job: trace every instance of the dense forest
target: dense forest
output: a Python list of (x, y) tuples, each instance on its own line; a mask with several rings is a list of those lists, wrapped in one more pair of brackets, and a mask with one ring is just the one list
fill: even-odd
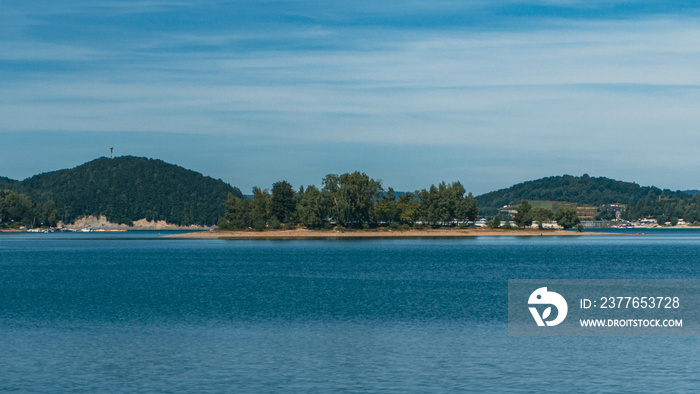
[(321, 228), (334, 222), (346, 227), (405, 226), (411, 225), (419, 221), (433, 226), (450, 225), (460, 221), (475, 220), (478, 212), (476, 201), (471, 194), (467, 194), (465, 189), (458, 181), (448, 184), (444, 182), (416, 192), (397, 195), (391, 187), (384, 189), (380, 181), (375, 180), (363, 173), (356, 172), (339, 175), (329, 174), (324, 178), (320, 189), (315, 186), (301, 187), (296, 192), (292, 185), (285, 181), (274, 183), (270, 191), (254, 187), (252, 199), (229, 195), (225, 203), (226, 215), (219, 223), (221, 229), (249, 229), (262, 230), (267, 227), (278, 228), (284, 225), (290, 228), (300, 225), (310, 228)]
[(90, 215), (105, 215), (110, 222), (131, 224), (135, 220), (145, 218), (149, 220), (164, 220), (169, 223), (181, 225), (199, 224), (204, 225), (214, 225), (224, 214), (223, 200), (229, 195), (241, 197), (240, 191), (226, 183), (160, 160), (137, 157), (125, 156), (112, 159), (100, 158), (74, 168), (40, 174), (19, 182), (4, 178), (0, 180), (0, 186), (31, 197), (40, 203), (53, 201), (58, 211), (59, 219), (68, 223), (80, 217)]
[(35, 200), (26, 195), (8, 190), (0, 190), (0, 229), (15, 228), (22, 226), (29, 228), (47, 226), (56, 226), (58, 221), (58, 212), (53, 201), (48, 201), (38, 205)]
[(0, 176), (0, 190), (10, 190), (14, 187), (15, 187), (18, 182), (18, 181), (10, 179), (9, 178)]
[(484, 194), (476, 197), (482, 215), (491, 216), (495, 215), (499, 208), (505, 205), (517, 204), (523, 199), (536, 200), (558, 201), (599, 206), (606, 204), (618, 203), (632, 205), (643, 199), (656, 200), (660, 197), (682, 200), (691, 198), (686, 192), (664, 190), (654, 187), (642, 187), (635, 183), (619, 181), (603, 177), (591, 177), (585, 174), (580, 177), (568, 175), (549, 177), (517, 184), (508, 188)]

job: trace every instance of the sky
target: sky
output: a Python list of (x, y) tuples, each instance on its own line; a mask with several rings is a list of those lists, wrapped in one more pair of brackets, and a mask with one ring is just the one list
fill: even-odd
[(700, 189), (697, 171), (700, 166), (700, 5), (693, 1), (506, 0), (500, 1), (403, 0), (338, 2), (323, 0), (250, 1), (186, 0), (81, 0), (49, 1), (22, 0), (0, 2), (0, 175), (19, 180), (39, 173), (73, 167), (110, 153), (156, 158), (221, 179), (248, 193), (254, 185), (266, 188), (283, 179), (296, 186), (321, 183), (324, 174), (360, 171), (397, 190), (411, 191), (444, 181), (459, 181), (477, 195), (541, 177), (563, 174), (601, 176), (671, 189)]

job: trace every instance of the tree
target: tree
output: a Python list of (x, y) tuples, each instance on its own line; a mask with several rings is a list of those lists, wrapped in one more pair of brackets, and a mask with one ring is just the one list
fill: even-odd
[(36, 203), (31, 197), (9, 190), (0, 190), (0, 224), (4, 227), (13, 224), (30, 225), (34, 222), (37, 215), (37, 208)]
[(557, 224), (561, 226), (565, 229), (573, 228), (581, 222), (574, 207), (561, 207), (556, 211), (555, 217)]
[(542, 207), (534, 207), (527, 213), (526, 217), (528, 221), (537, 223), (540, 229), (542, 229), (542, 223), (544, 222), (551, 221), (554, 217), (554, 213), (552, 210)]
[(8, 190), (0, 190), (0, 226), (4, 227), (21, 225), (28, 226), (45, 226), (55, 226), (57, 223), (57, 211), (52, 200), (42, 204), (37, 204), (35, 200), (29, 196)]
[(293, 189), (291, 184), (286, 181), (280, 181), (280, 182), (273, 183), (269, 209), (271, 217), (285, 223), (294, 220), (294, 214), (296, 210), (296, 194)]
[(392, 223), (399, 220), (399, 214), (400, 214), (393, 188), (389, 187), (386, 193), (385, 193), (379, 198), (374, 207), (374, 212), (373, 216), (375, 222)]
[(324, 223), (324, 219), (327, 215), (327, 205), (325, 204), (326, 200), (320, 191), (313, 185), (309, 186), (305, 192), (302, 186), (298, 194), (298, 200), (296, 210), (297, 216), (297, 220), (303, 225), (310, 228), (316, 228), (321, 227)]
[(478, 215), (478, 206), (476, 200), (470, 192), (467, 197), (461, 199), (459, 203), (455, 214), (458, 219), (464, 220), (475, 221)]
[(492, 220), (487, 223), (487, 226), (491, 228), (499, 228), (500, 226), (501, 221), (499, 215), (495, 215)]
[[(432, 184), (429, 189), (424, 189), (417, 193), (419, 197), (420, 203), (421, 220), (426, 223), (436, 226), (445, 220), (450, 220), (450, 216), (445, 203), (440, 201), (440, 188)], [(445, 186), (444, 181), (440, 186)]]
[(412, 224), (416, 222), (420, 216), (420, 204), (415, 194), (410, 192), (400, 196), (398, 200), (397, 207), (399, 214), (399, 221), (404, 224)]
[[(225, 203), (225, 211), (226, 227), (234, 229), (244, 229), (252, 226), (252, 223), (250, 219), (251, 207), (251, 201), (247, 198), (242, 199), (230, 193)], [(220, 228), (223, 223), (220, 222)]]
[(55, 227), (58, 223), (58, 211), (56, 208), (55, 203), (51, 200), (37, 206), (37, 216), (40, 221), (44, 226), (49, 227)]
[(526, 227), (532, 225), (532, 220), (527, 216), (532, 207), (530, 203), (526, 200), (522, 200), (517, 209), (517, 213), (513, 216), (513, 220), (518, 227)]
[(250, 214), (250, 222), (252, 228), (259, 231), (262, 231), (270, 217), (269, 211), (270, 205), (270, 195), (267, 189), (261, 189), (258, 187), (253, 187), (253, 195), (252, 208)]
[(433, 185), (428, 189), (424, 189), (417, 193), (420, 199), (420, 208), (422, 220), (434, 226), (448, 224), (455, 220), (475, 220), (478, 212), (476, 201), (472, 195), (464, 196), (466, 190), (460, 182), (454, 182), (448, 185), (443, 181), (437, 187)]
[(382, 189), (380, 182), (370, 178), (365, 173), (355, 172), (351, 174), (346, 173), (339, 176), (332, 174), (327, 175), (324, 179), (324, 186), (323, 191), (329, 196), (333, 203), (331, 211), (331, 215), (337, 218), (339, 222), (345, 225), (358, 225), (362, 223), (370, 223), (371, 215), (377, 197)]
[(335, 174), (327, 174), (322, 181), (323, 186), (322, 188), (322, 192), (328, 195), (333, 196), (337, 193), (340, 187), (340, 177)]

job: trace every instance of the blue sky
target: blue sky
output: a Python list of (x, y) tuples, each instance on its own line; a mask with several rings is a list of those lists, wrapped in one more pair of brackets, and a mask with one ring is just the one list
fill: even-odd
[(248, 193), (253, 186), (269, 187), (274, 181), (287, 180), (296, 186), (319, 183), (324, 174), (360, 170), (398, 190), (415, 190), (442, 181), (459, 181), (477, 195), (543, 176), (585, 173), (673, 189), (697, 189), (700, 139), (700, 9), (691, 1), (599, 1), (595, 0), (425, 1), (183, 1), (37, 1), (2, 2), (0, 16), (0, 175), (20, 179), (42, 172), (71, 167), (110, 153), (158, 158), (226, 181)]

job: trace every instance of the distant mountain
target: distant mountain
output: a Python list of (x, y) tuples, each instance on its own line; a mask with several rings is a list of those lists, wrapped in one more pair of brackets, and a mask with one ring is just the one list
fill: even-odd
[(700, 190), (684, 190), (683, 192), (692, 196), (696, 194), (700, 194)]
[(580, 204), (588, 204), (598, 206), (604, 204), (619, 203), (626, 204), (635, 203), (642, 198), (657, 199), (661, 196), (668, 198), (687, 199), (689, 195), (680, 191), (663, 190), (656, 187), (641, 186), (635, 183), (625, 182), (603, 177), (591, 177), (586, 174), (580, 177), (568, 175), (547, 177), (514, 185), (508, 188), (480, 195), (476, 199), (480, 209), (484, 212), (489, 212), (505, 205), (517, 204), (522, 200), (542, 200), (570, 202)]
[(181, 167), (158, 160), (139, 157), (124, 156), (112, 159), (100, 158), (74, 168), (40, 174), (20, 181), (0, 177), (0, 188), (10, 189), (30, 196), (40, 202), (54, 200), (61, 220), (69, 222), (86, 215), (104, 215), (112, 222), (129, 224), (133, 221), (144, 218), (151, 220), (164, 220), (169, 223), (181, 225), (199, 224), (204, 225), (213, 225), (224, 215), (223, 202), (229, 193), (241, 197), (240, 190), (224, 182)]

